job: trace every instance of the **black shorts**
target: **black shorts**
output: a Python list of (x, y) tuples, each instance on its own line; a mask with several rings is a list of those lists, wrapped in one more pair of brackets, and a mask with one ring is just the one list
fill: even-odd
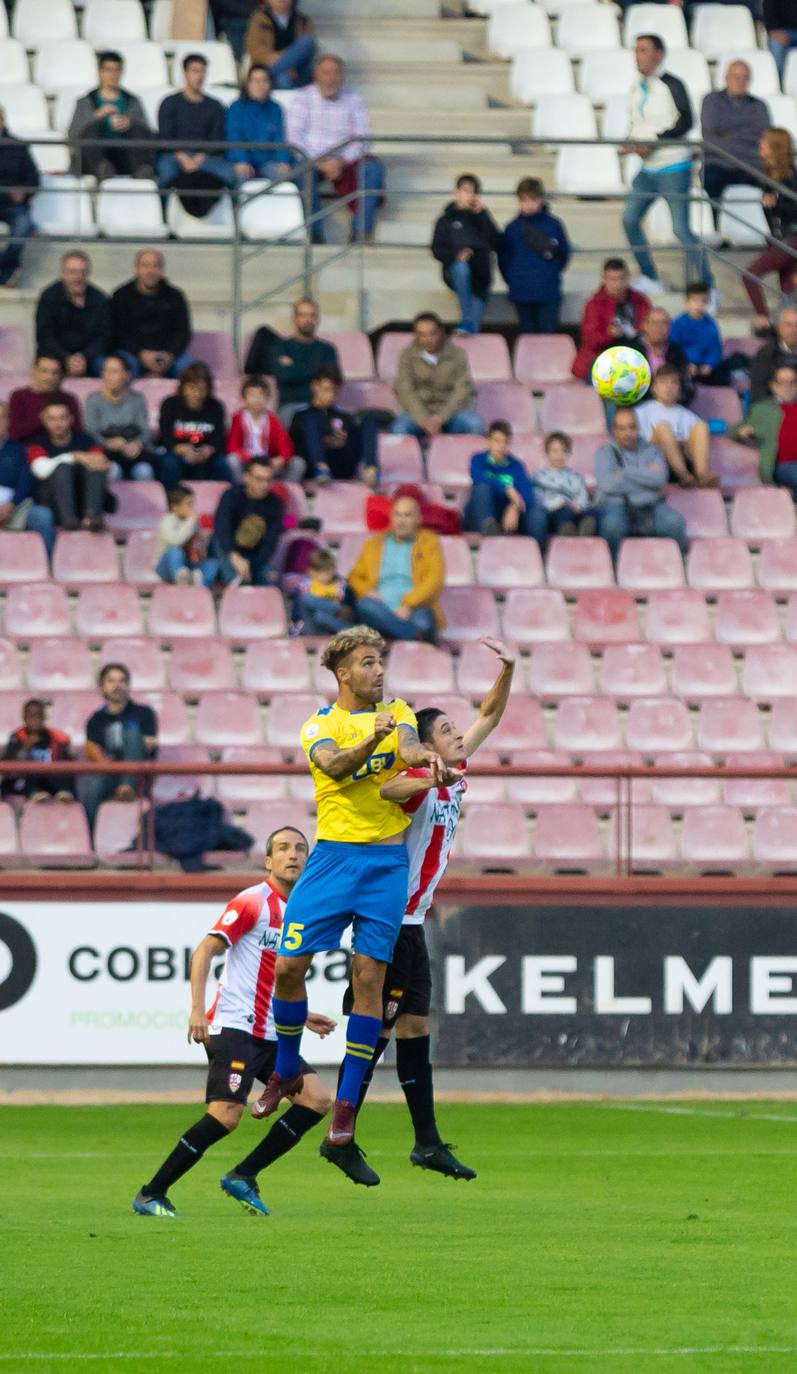
[[(383, 990), (383, 1029), (392, 1029), (398, 1016), (404, 1014), (426, 1017), (430, 1011), (432, 987), (431, 968), (423, 924), (406, 924), (401, 927), (394, 949), (392, 961), (386, 972)], [(345, 1015), (350, 1015), (353, 1004), (353, 990), (350, 982), (344, 996), (343, 1011)]]
[[(205, 1102), (224, 1101), (245, 1105), (255, 1079), (265, 1084), (273, 1071), (276, 1058), (277, 1042), (254, 1037), (249, 1032), (236, 1028), (222, 1028), (218, 1033), (210, 1035), (206, 1047), (209, 1063)], [(315, 1072), (304, 1059), (300, 1059), (300, 1070), (305, 1073)]]

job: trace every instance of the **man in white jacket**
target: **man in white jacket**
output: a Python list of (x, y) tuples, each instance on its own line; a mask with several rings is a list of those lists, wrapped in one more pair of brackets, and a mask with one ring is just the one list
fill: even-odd
[(664, 198), (670, 207), (675, 235), (688, 252), (687, 277), (713, 284), (705, 251), (689, 225), (689, 197), (691, 186), (692, 161), (688, 146), (663, 141), (686, 137), (693, 125), (693, 113), (686, 88), (679, 79), (662, 70), (666, 47), (656, 34), (638, 36), (634, 47), (638, 74), (630, 94), (629, 142), (622, 150), (642, 157), (642, 165), (632, 183), (623, 218), (623, 226), (642, 275), (633, 285), (649, 297), (663, 291), (641, 223), (656, 199)]

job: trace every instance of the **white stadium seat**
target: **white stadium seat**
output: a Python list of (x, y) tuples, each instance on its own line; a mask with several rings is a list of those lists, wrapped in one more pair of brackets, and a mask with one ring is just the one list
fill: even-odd
[(797, 140), (797, 101), (793, 95), (786, 95), (778, 94), (767, 97), (766, 102), (770, 115), (770, 122), (773, 126), (786, 128), (791, 134), (793, 139)]
[(638, 34), (657, 34), (664, 43), (668, 51), (672, 48), (686, 48), (690, 45), (682, 9), (674, 5), (665, 5), (657, 3), (642, 3), (633, 5), (626, 10), (623, 26), (623, 43), (628, 48), (633, 48)]
[(514, 56), (510, 78), (510, 85), (513, 96), (520, 101), (530, 105), (536, 104), (540, 97), (555, 94), (563, 94), (574, 91), (575, 87), (572, 65), (566, 53), (558, 49), (522, 50)]
[(32, 84), (7, 85), (3, 83), (0, 87), (0, 105), (5, 110), (6, 121), (10, 131), (16, 138), (49, 129), (49, 114), (46, 100), (41, 90)]
[(249, 180), (240, 186), (239, 221), (242, 236), (247, 240), (272, 241), (288, 237), (295, 241), (304, 237), (305, 227), (303, 204), (299, 189), (291, 183), (273, 184), (266, 180)]
[(797, 50), (791, 48), (787, 54), (784, 72), (783, 87), (783, 91), (789, 95), (797, 96)]
[(780, 83), (777, 68), (770, 52), (759, 49), (748, 50), (730, 49), (718, 56), (714, 78), (715, 89), (724, 89), (726, 68), (734, 61), (741, 60), (747, 63), (751, 71), (750, 93), (766, 101), (771, 95), (780, 94)]
[(519, 3), (503, 4), (493, 12), (488, 27), (488, 48), (503, 58), (509, 58), (522, 49), (551, 47), (551, 30), (550, 21), (541, 6), (528, 3), (528, 0), (519, 0)]
[(618, 92), (629, 92), (636, 76), (636, 66), (633, 54), (624, 48), (617, 50), (601, 50), (584, 54), (581, 61), (578, 83), (580, 91), (587, 95), (593, 105), (604, 105), (610, 98), (614, 98)]
[(148, 40), (121, 42), (115, 45), (124, 61), (123, 85), (138, 94), (143, 90), (154, 87), (165, 87), (169, 85), (169, 73), (165, 54), (160, 44)]
[(13, 36), (18, 39), (29, 49), (39, 48), (42, 36), (46, 34), (48, 40), (63, 39), (72, 39), (77, 37), (77, 27), (74, 7), (70, 0), (17, 0), (14, 10), (12, 29)]
[(624, 140), (628, 134), (630, 119), (629, 98), (627, 93), (619, 93), (609, 97), (605, 102), (601, 124), (601, 133), (604, 138), (611, 140)]
[(97, 231), (93, 218), (91, 198), (86, 183), (94, 179), (83, 179), (68, 175), (43, 175), (41, 189), (33, 196), (32, 211), (34, 221), (41, 232), (48, 235), (69, 238), (95, 238)]
[(112, 177), (101, 183), (96, 200), (96, 219), (99, 232), (108, 237), (128, 238), (132, 236), (140, 236), (147, 239), (165, 238), (168, 233), (163, 217), (160, 198), (156, 182), (148, 179), (124, 177)]
[(150, 35), (151, 39), (163, 45), (167, 51), (171, 51), (176, 40), (172, 40), (172, 18), (173, 0), (154, 0), (150, 12)]
[(6, 87), (11, 85), (30, 84), (30, 70), (27, 56), (24, 45), (18, 40), (13, 38), (3, 37), (0, 40), (0, 72), (2, 76), (2, 85)]
[(146, 40), (147, 34), (144, 12), (139, 0), (98, 0), (87, 0), (83, 13), (81, 33), (97, 49), (109, 48), (117, 50), (120, 42), (127, 41)]
[(175, 193), (170, 194), (167, 213), (167, 222), (169, 229), (179, 239), (225, 240), (232, 238), (234, 233), (234, 225), (232, 205), (229, 195), (225, 192), (204, 218), (196, 218), (185, 211)]
[(558, 190), (576, 195), (600, 195), (613, 193), (620, 194), (624, 191), (618, 154), (614, 148), (591, 145), (560, 148), (557, 153), (555, 172), (555, 184)]
[(557, 34), (557, 46), (567, 52), (571, 58), (578, 58), (589, 52), (605, 49), (616, 49), (620, 46), (618, 26), (613, 7), (597, 3), (575, 3), (567, 6), (560, 17)]
[(173, 44), (172, 73), (172, 82), (181, 87), (183, 83), (182, 62), (189, 53), (201, 53), (207, 60), (206, 80), (208, 85), (229, 85), (238, 86), (238, 73), (231, 47), (226, 42), (185, 40), (179, 40)]
[(491, 16), (497, 9), (502, 8), (509, 4), (515, 4), (517, 0), (472, 0), (468, 7), (473, 13), (485, 16)]
[(703, 98), (711, 89), (711, 80), (707, 60), (703, 53), (690, 48), (681, 48), (668, 51), (666, 55), (665, 68), (668, 72), (677, 77), (686, 85), (694, 111), (698, 111)]
[(763, 247), (762, 236), (767, 235), (769, 231), (761, 200), (761, 191), (752, 186), (732, 185), (724, 190), (721, 199), (722, 207), (719, 226), (720, 237), (735, 245), (756, 246)]
[(209, 96), (213, 98), (226, 107), (233, 103), (240, 95), (240, 87), (235, 86), (207, 85), (204, 89)]
[(4, 5), (0, 9), (0, 38), (8, 36), (8, 14)]
[(57, 92), (53, 107), (52, 120), (54, 129), (63, 134), (67, 133), (72, 119), (77, 101), (85, 94), (86, 88), (82, 85), (77, 86), (68, 84), (64, 84)]
[(754, 49), (758, 46), (751, 11), (743, 4), (702, 3), (696, 6), (692, 29), (692, 45), (703, 53), (709, 60), (716, 59), (731, 49)]
[(63, 40), (49, 39), (40, 44), (34, 57), (33, 72), (34, 81), (49, 95), (57, 95), (63, 87), (78, 87), (82, 92), (95, 88), (97, 81), (97, 69), (96, 56), (90, 44), (84, 40), (76, 39)]
[(176, 89), (174, 86), (160, 86), (146, 87), (139, 90), (139, 97), (147, 115), (150, 124), (156, 131), (158, 126), (158, 114), (160, 106), (165, 97), (173, 93)]
[(597, 138), (597, 126), (593, 108), (588, 96), (579, 94), (547, 95), (539, 100), (532, 119), (532, 126), (534, 137), (554, 141), (559, 138)]
[(59, 174), (68, 172), (70, 164), (70, 153), (69, 148), (59, 141), (62, 135), (52, 130), (40, 130), (36, 132), (36, 141), (30, 144), (31, 155), (40, 173)]

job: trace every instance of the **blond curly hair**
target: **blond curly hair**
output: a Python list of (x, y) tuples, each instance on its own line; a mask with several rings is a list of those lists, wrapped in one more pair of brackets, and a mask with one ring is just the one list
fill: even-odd
[(321, 663), (337, 677), (337, 671), (339, 667), (353, 650), (361, 646), (368, 646), (383, 654), (386, 649), (386, 643), (377, 631), (365, 625), (355, 625), (336, 634), (326, 647), (321, 656)]

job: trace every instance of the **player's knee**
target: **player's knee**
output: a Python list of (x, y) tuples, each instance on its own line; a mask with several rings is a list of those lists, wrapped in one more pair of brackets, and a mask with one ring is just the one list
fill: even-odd
[(333, 1096), (317, 1076), (306, 1077), (301, 1095), (296, 1100), (297, 1102), (322, 1116), (328, 1114), (333, 1102)]
[(306, 966), (303, 960), (279, 955), (276, 962), (276, 983), (278, 995), (290, 1000), (292, 996), (297, 999), (301, 996), (305, 980)]
[(396, 1026), (396, 1034), (398, 1039), (408, 1039), (425, 1037), (429, 1035), (429, 1021), (428, 1017), (410, 1014), (406, 1014), (399, 1017)]
[(228, 1131), (233, 1131), (238, 1125), (243, 1113), (243, 1105), (238, 1103), (216, 1101), (209, 1104), (208, 1113), (217, 1119)]
[(381, 998), (385, 975), (385, 964), (365, 956), (355, 954), (352, 971), (352, 981), (356, 1000), (358, 995), (376, 995)]

